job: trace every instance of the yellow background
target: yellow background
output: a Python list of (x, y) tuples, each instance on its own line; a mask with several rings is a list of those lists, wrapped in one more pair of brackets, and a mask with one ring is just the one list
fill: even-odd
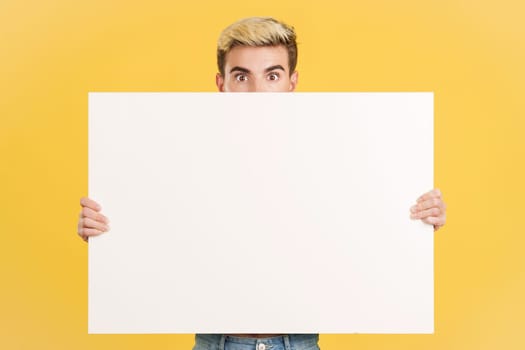
[(191, 349), (193, 335), (87, 335), (87, 245), (76, 236), (79, 198), (87, 193), (87, 91), (215, 91), (215, 41), (221, 29), (238, 18), (255, 15), (271, 15), (294, 25), (299, 35), (299, 91), (435, 91), (435, 184), (443, 190), (448, 208), (448, 224), (435, 235), (435, 335), (321, 335), (322, 349), (525, 349), (525, 262), (521, 252), (525, 246), (525, 163), (525, 6), (521, 0), (477, 1), (456, 0), (430, 1), (304, 1), (142, 1), (1, 0), (0, 5), (0, 273), (0, 349)]

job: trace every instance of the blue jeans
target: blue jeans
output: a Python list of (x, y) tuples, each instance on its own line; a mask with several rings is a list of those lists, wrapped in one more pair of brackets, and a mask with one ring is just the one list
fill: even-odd
[(192, 350), (319, 350), (318, 341), (318, 334), (291, 334), (266, 338), (249, 338), (239, 337), (217, 334), (196, 334), (195, 339), (195, 345)]

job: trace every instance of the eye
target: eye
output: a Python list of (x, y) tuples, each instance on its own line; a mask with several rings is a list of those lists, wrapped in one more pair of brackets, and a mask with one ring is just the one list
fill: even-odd
[(280, 76), (279, 75), (279, 74), (275, 72), (268, 74), (268, 80), (270, 80), (274, 81), (278, 80)]
[(241, 81), (245, 81), (247, 80), (247, 76), (244, 74), (239, 74), (235, 75), (235, 77), (236, 81), (243, 82)]

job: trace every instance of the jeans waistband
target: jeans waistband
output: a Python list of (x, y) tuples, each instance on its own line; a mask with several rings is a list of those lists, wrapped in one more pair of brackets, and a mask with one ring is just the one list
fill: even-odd
[(227, 342), (255, 346), (262, 343), (269, 346), (276, 345), (281, 345), (286, 349), (296, 348), (300, 348), (304, 345), (311, 344), (313, 345), (318, 343), (318, 334), (289, 334), (281, 336), (277, 336), (261, 338), (240, 337), (218, 334), (196, 334), (196, 343), (200, 343), (217, 344), (221, 346), (218, 348), (224, 348), (224, 344)]

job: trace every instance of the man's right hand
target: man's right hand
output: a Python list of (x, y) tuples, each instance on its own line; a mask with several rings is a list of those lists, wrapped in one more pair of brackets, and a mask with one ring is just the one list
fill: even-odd
[(82, 207), (79, 217), (78, 226), (78, 234), (83, 240), (87, 242), (89, 237), (99, 235), (110, 230), (108, 225), (109, 221), (107, 217), (100, 213), (101, 207), (98, 203), (91, 199), (87, 197), (81, 197), (80, 204)]

